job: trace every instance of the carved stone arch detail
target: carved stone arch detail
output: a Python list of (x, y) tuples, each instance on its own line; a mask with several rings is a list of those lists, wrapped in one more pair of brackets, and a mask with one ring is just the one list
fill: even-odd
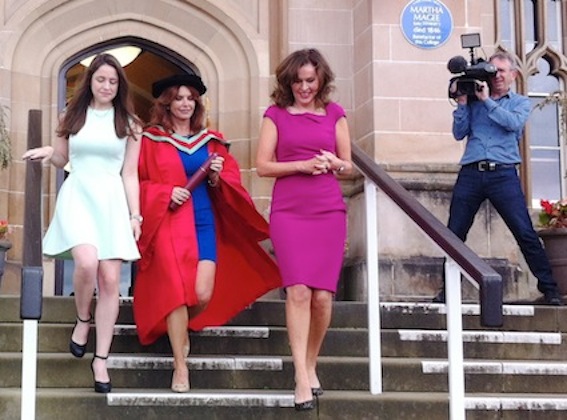
[(552, 69), (556, 70), (560, 68), (562, 64), (562, 57), (552, 48), (548, 46), (543, 48), (543, 46), (536, 49), (529, 54), (527, 58), (527, 69), (530, 75), (537, 72), (537, 63), (540, 58), (544, 58), (549, 62)]
[(106, 51), (122, 47), (138, 47), (140, 51), (133, 62), (126, 65), (126, 73), (131, 84), (130, 89), (136, 112), (143, 121), (149, 121), (149, 112), (154, 99), (151, 93), (151, 83), (175, 72), (183, 72), (201, 75), (200, 69), (192, 61), (167, 47), (150, 40), (135, 36), (125, 36), (117, 38), (106, 40), (88, 47), (67, 58), (62, 64), (60, 68), (57, 87), (58, 91), (58, 105), (61, 109), (73, 93), (74, 86), (83, 73), (84, 66), (78, 64), (83, 60)]
[[(60, 93), (58, 89), (60, 71), (69, 58), (82, 52), (94, 45), (123, 38), (125, 34), (161, 45), (185, 58), (199, 70), (208, 88), (207, 95), (212, 102), (211, 115), (215, 127), (224, 132), (228, 137), (247, 140), (253, 137), (258, 123), (260, 76), (269, 73), (268, 63), (259, 62), (259, 57), (268, 56), (268, 44), (256, 42), (259, 34), (239, 16), (228, 10), (229, 3), (221, 3), (173, 1), (159, 3), (159, 9), (147, 14), (149, 3), (136, 0), (107, 1), (103, 0), (82, 1), (80, 13), (73, 3), (53, 0), (51, 10), (45, 2), (41, 8), (45, 13), (37, 15), (34, 20), (20, 15), (19, 10), (11, 15), (11, 24), (16, 25), (23, 23), (24, 27), (5, 49), (8, 54), (4, 61), (11, 70), (11, 78), (21, 78), (17, 86), (25, 85), (27, 89), (11, 91), (11, 100), (23, 114), (30, 108), (42, 108), (48, 112), (44, 114), (45, 132), (53, 132), (57, 119), (57, 103)], [(250, 162), (250, 155), (243, 155), (247, 166)], [(73, 25), (60, 24), (73, 21)], [(244, 147), (250, 149), (248, 140)]]
[(527, 79), (530, 74), (525, 61), (519, 56), (516, 52), (508, 50), (505, 46), (501, 44), (497, 44), (495, 50), (496, 51), (502, 51), (510, 53), (514, 58), (516, 62), (517, 69), (516, 86), (518, 92), (523, 93), (527, 90)]
[(529, 66), (527, 69), (527, 76), (529, 77), (538, 73), (538, 61), (542, 59), (546, 60), (550, 66), (550, 70), (549, 74), (557, 77), (561, 80), (565, 80), (567, 76), (567, 68), (564, 57), (551, 47), (547, 47), (545, 48), (538, 48), (534, 54), (530, 54), (529, 59)]

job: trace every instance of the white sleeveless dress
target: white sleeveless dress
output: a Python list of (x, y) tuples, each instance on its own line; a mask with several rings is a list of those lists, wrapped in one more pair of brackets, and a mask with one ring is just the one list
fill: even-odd
[(114, 128), (114, 108), (106, 112), (94, 111), (89, 107), (84, 127), (75, 135), (69, 137), (69, 161), (71, 169), (58, 194), (54, 215), (43, 241), (43, 254), (49, 257), (67, 259), (71, 258), (70, 249), (81, 244), (89, 244), (96, 247), (99, 260), (114, 259), (129, 261), (139, 259), (140, 255), (132, 232), (124, 185), (121, 176), (127, 140), (118, 138)]

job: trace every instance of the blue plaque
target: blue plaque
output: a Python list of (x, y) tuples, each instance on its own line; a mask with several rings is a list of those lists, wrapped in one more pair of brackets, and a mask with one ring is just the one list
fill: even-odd
[(420, 48), (428, 49), (432, 49), (440, 46), (446, 42), (451, 34), (453, 27), (453, 21), (452, 16), (448, 8), (440, 0), (412, 0), (403, 10), (401, 16), (401, 29), (406, 39), (412, 44)]

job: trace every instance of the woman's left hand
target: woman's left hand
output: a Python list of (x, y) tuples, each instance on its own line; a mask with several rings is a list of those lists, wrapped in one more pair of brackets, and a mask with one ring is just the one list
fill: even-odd
[(217, 156), (212, 160), (210, 168), (213, 171), (219, 173), (221, 172), (223, 168), (224, 158), (221, 156)]
[(131, 219), (131, 225), (134, 237), (136, 241), (138, 241), (141, 235), (141, 222), (137, 219)]
[(316, 155), (317, 159), (319, 159), (325, 169), (325, 173), (329, 171), (335, 171), (344, 166), (344, 162), (333, 153), (326, 150), (320, 150), (320, 154)]
[(210, 183), (212, 186), (216, 186), (218, 183), (220, 176), (220, 172), (222, 171), (224, 164), (224, 158), (221, 156), (217, 156), (216, 158), (212, 160), (211, 165), (210, 167), (211, 171), (209, 175)]

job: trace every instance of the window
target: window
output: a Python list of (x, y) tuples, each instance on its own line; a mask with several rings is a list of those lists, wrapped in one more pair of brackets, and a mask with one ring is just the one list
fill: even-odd
[[(554, 104), (549, 104), (539, 110), (536, 106), (552, 93), (563, 89), (567, 70), (562, 64), (566, 60), (563, 42), (562, 12), (564, 7), (562, 0), (497, 0), (499, 47), (517, 54), (520, 65), (520, 76), (517, 80), (516, 90), (530, 97), (534, 109), (529, 119), (526, 140), (522, 147), (525, 156), (530, 156), (524, 164), (529, 164), (530, 179), (526, 181), (530, 195), (528, 199), (533, 207), (539, 207), (540, 198), (555, 200), (565, 196), (567, 186), (563, 175), (565, 171), (564, 155), (565, 141), (562, 137), (559, 108)], [(518, 26), (524, 31), (517, 31)]]
[(524, 0), (523, 9), (524, 13), (524, 17), (523, 26), (525, 34), (524, 44), (526, 53), (528, 53), (533, 50), (538, 43), (538, 40), (536, 39), (537, 29), (537, 15), (536, 0)]
[(514, 17), (515, 13), (514, 2), (513, 0), (500, 0), (500, 17), (499, 21), (500, 31), (500, 36), (503, 47), (508, 51), (513, 52), (515, 51), (514, 35), (515, 31), (515, 21)]
[(548, 61), (542, 58), (537, 61), (539, 72), (528, 79), (529, 96), (533, 105), (533, 110), (529, 120), (529, 139), (531, 174), (532, 207), (539, 207), (539, 202), (541, 198), (556, 200), (562, 197), (561, 184), (561, 155), (559, 121), (559, 111), (557, 105), (549, 104), (540, 109), (535, 107), (546, 97), (559, 89), (559, 80), (550, 74), (550, 65)]
[(549, 44), (553, 48), (559, 52), (562, 51), (562, 37), (561, 0), (547, 0), (547, 7), (546, 30)]

